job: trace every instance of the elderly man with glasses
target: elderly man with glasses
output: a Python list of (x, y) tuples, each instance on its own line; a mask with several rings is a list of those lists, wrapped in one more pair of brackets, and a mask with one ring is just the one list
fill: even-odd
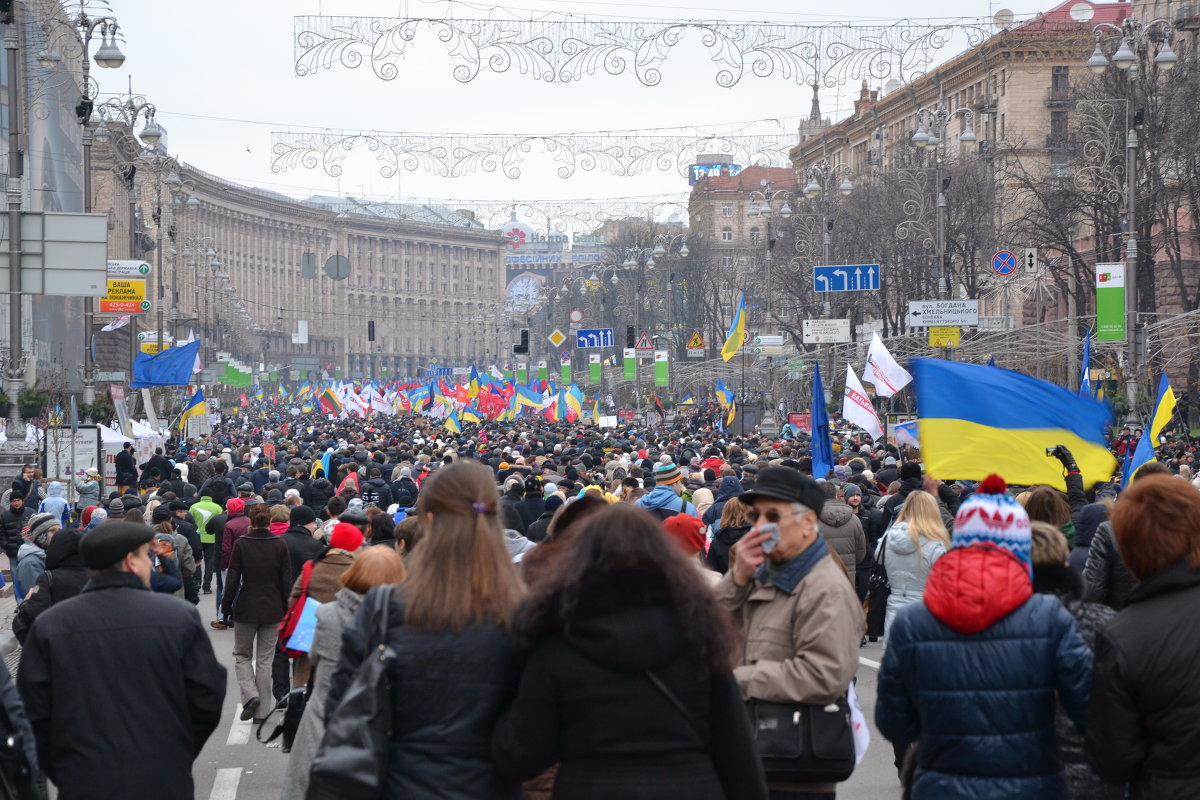
[[(744, 699), (777, 703), (832, 704), (844, 696), (857, 670), (860, 639), (864, 630), (864, 615), (853, 585), (841, 563), (818, 532), (818, 520), (826, 496), (814, 481), (791, 467), (777, 466), (761, 470), (753, 490), (742, 495), (739, 500), (752, 506), (749, 514), (753, 527), (731, 550), (729, 571), (716, 588), (722, 603), (736, 615), (746, 642), (735, 676)], [(825, 800), (835, 797), (835, 783), (795, 783), (769, 786), (772, 800)]]

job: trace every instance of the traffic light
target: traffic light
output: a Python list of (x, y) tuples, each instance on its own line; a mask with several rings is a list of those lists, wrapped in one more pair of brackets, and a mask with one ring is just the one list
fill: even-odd
[(373, 342), (375, 341), (375, 323), (373, 320), (369, 320), (367, 328), (368, 332), (368, 341)]
[(631, 349), (635, 348), (636, 340), (636, 334), (634, 326), (628, 326), (626, 332), (626, 348)]
[(520, 329), (520, 343), (512, 345), (512, 355), (529, 355), (529, 329)]

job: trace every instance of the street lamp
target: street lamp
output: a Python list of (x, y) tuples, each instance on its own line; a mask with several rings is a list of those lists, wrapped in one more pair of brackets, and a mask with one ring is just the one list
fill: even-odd
[(938, 280), (938, 294), (945, 298), (951, 294), (946, 251), (946, 213), (947, 203), (945, 192), (947, 185), (943, 178), (942, 170), (946, 152), (947, 128), (953, 117), (962, 116), (964, 120), (964, 129), (958, 138), (961, 150), (970, 150), (978, 140), (973, 128), (973, 111), (965, 106), (951, 112), (940, 99), (935, 106), (921, 109), (917, 113), (917, 129), (909, 141), (919, 150), (930, 150), (935, 165), (936, 209), (936, 227), (935, 236), (936, 258), (934, 273)]
[[(764, 301), (767, 318), (770, 319), (772, 288), (772, 243), (775, 238), (773, 231), (773, 219), (775, 215), (785, 220), (791, 217), (792, 210), (788, 200), (791, 193), (786, 189), (772, 190), (770, 179), (763, 179), (760, 183), (761, 190), (755, 190), (750, 193), (750, 207), (746, 213), (751, 217), (765, 217), (767, 221), (765, 260), (766, 288)], [(776, 213), (774, 206), (777, 200), (780, 204)], [(809, 186), (804, 190), (807, 194)]]
[[(1134, 123), (1134, 108), (1138, 106), (1138, 61), (1147, 56), (1152, 44), (1160, 42), (1153, 63), (1157, 69), (1168, 73), (1179, 60), (1171, 47), (1173, 28), (1168, 20), (1159, 17), (1143, 23), (1131, 16), (1119, 26), (1111, 23), (1101, 23), (1092, 28), (1096, 48), (1086, 64), (1094, 74), (1103, 74), (1110, 64), (1128, 75), (1126, 154), (1126, 190), (1127, 227), (1125, 281), (1126, 305), (1125, 331), (1127, 354), (1126, 390), (1129, 409), (1127, 421), (1136, 425), (1139, 421), (1136, 411), (1139, 364), (1136, 344), (1138, 321), (1137, 267), (1138, 262), (1137, 185), (1137, 161), (1138, 135)], [(1120, 42), (1110, 61), (1104, 54), (1102, 43), (1105, 31), (1120, 35)], [(1153, 33), (1157, 28), (1161, 31), (1156, 37)]]
[[(80, 102), (75, 109), (81, 126), (83, 213), (92, 213), (91, 156), (93, 137), (91, 125), (95, 99), (98, 95), (98, 86), (94, 86), (90, 74), (89, 51), (96, 32), (100, 31), (101, 43), (94, 56), (95, 63), (102, 68), (114, 69), (123, 66), (126, 58), (117, 45), (118, 25), (115, 17), (108, 15), (90, 17), (81, 3), (79, 12), (65, 20), (54, 14), (48, 14), (39, 21), (47, 37), (47, 44), (36, 56), (38, 63), (48, 71), (58, 68), (63, 61), (56, 49), (68, 48), (69, 56), (79, 57), (82, 74)], [(90, 295), (84, 298), (84, 339), (83, 402), (87, 407), (95, 402), (95, 367), (92, 352), (93, 327), (95, 298)]]

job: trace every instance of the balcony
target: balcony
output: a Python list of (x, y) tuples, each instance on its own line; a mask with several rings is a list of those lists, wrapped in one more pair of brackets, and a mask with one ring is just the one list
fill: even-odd
[(1046, 107), (1055, 108), (1073, 106), (1076, 99), (1076, 92), (1074, 87), (1067, 86), (1049, 88), (1047, 92), (1046, 103)]
[(996, 113), (998, 106), (998, 96), (995, 94), (983, 94), (976, 98), (973, 104), (974, 110), (980, 113)]
[(1180, 3), (1176, 6), (1173, 18), (1173, 24), (1177, 30), (1200, 31), (1200, 2), (1193, 1)]

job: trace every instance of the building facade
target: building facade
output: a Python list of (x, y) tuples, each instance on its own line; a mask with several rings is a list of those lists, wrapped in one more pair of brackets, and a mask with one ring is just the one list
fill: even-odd
[[(235, 184), (183, 163), (165, 175), (144, 170), (131, 198), (124, 177), (131, 154), (108, 142), (94, 153), (95, 210), (111, 214), (110, 256), (114, 258), (145, 258), (162, 271), (168, 333), (182, 339), (190, 329), (208, 342), (207, 355), (220, 349), (266, 370), (284, 370), (291, 376), (382, 378), (417, 375), (431, 365), (459, 366), (496, 359), (499, 347), (488, 319), (502, 319), (505, 281), (501, 234), (486, 230), (468, 214), (420, 206), (366, 204), (350, 199), (318, 197), (297, 201), (275, 193)], [(154, 329), (154, 312), (138, 316), (141, 329)], [(130, 220), (142, 237), (128, 235)], [(165, 193), (156, 183), (161, 180), (171, 185)]]

